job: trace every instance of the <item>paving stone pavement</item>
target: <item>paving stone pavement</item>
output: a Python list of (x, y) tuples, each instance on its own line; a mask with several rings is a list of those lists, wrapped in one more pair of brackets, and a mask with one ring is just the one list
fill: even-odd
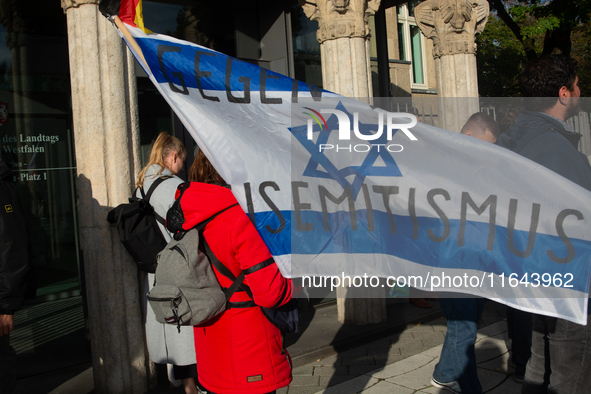
[[(438, 360), (446, 329), (446, 322), (436, 304), (430, 312), (417, 310), (407, 302), (390, 304), (388, 325), (361, 328), (342, 325), (336, 320), (336, 305), (316, 310), (302, 335), (297, 337), (289, 349), (294, 358), (293, 382), (288, 387), (278, 390), (279, 394), (291, 394), (334, 393), (343, 394), (362, 393), (366, 394), (393, 393), (439, 393), (437, 389), (431, 386), (430, 380), (434, 367)], [(480, 379), (486, 394), (513, 394), (520, 392), (520, 386), (513, 381), (512, 371), (508, 366), (505, 309), (503, 305), (488, 301), (480, 321), (476, 347)], [(93, 394), (93, 377), (91, 364), (87, 363), (70, 368), (18, 380), (17, 393), (83, 394)], [(179, 394), (185, 391), (181, 388), (171, 388), (164, 379), (161, 384), (150, 390), (149, 394)]]
[[(350, 394), (359, 393), (368, 394), (445, 393), (431, 385), (430, 380), (435, 366), (438, 361), (446, 330), (446, 319), (439, 319), (426, 324), (408, 327), (403, 331), (356, 348), (317, 360), (293, 369), (294, 378), (290, 386), (277, 390), (277, 394), (310, 394), (314, 393), (337, 394)], [(500, 320), (498, 307), (486, 308), (480, 321), (476, 344), (476, 352), (479, 378), (485, 393), (496, 394), (519, 394), (522, 386), (514, 382), (512, 369), (509, 365), (508, 343), (506, 321)]]

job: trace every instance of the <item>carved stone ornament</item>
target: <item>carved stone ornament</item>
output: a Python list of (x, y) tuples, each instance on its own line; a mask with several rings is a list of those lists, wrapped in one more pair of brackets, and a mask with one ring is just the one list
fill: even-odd
[(489, 3), (485, 0), (427, 0), (415, 7), (415, 18), (418, 26), (426, 37), (432, 39), (434, 44), (433, 53), (434, 59), (446, 55), (461, 54), (465, 53), (476, 54), (475, 36), (483, 31), (489, 16)]
[(368, 18), (378, 10), (381, 0), (299, 0), (306, 15), (310, 20), (318, 22), (319, 26), (317, 33), (317, 38), (320, 43), (329, 40), (347, 37), (360, 37), (367, 39), (370, 35), (370, 30), (368, 24)]
[(70, 8), (76, 8), (80, 6), (80, 5), (89, 4), (94, 4), (98, 5), (100, 0), (61, 0), (61, 5), (64, 11), (64, 13)]
[(331, 0), (336, 11), (339, 12), (346, 12), (347, 8), (349, 4), (349, 0)]

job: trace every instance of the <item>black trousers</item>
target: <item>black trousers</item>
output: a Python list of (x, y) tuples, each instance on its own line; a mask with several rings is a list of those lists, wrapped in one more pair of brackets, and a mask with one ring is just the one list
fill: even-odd
[(13, 393), (16, 387), (16, 376), (15, 372), (16, 356), (16, 352), (10, 345), (9, 335), (0, 336), (0, 393), (9, 394)]
[(524, 375), (527, 362), (531, 355), (533, 315), (532, 313), (519, 310), (509, 307), (507, 307), (506, 314), (507, 319), (508, 335), (511, 342), (511, 355), (512, 361), (515, 365), (516, 374)]
[(196, 364), (193, 364), (189, 365), (181, 366), (173, 365), (173, 370), (175, 379), (197, 378), (197, 371)]

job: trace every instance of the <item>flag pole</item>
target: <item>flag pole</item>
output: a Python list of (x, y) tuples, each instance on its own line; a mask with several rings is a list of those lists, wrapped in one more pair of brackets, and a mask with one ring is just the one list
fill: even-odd
[(141, 58), (145, 66), (149, 68), (142, 52), (142, 51), (137, 42), (123, 23), (118, 16), (114, 16), (114, 22), (117, 28), (122, 32), (124, 36), (136, 52)]

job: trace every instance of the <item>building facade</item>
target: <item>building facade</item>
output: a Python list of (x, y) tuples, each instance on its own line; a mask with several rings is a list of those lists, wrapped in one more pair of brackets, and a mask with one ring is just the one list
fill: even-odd
[[(111, 24), (98, 13), (98, 0), (62, 0), (61, 4), (40, 0), (24, 2), (0, 0), (0, 32), (5, 38), (0, 44), (0, 153), (11, 168), (26, 209), (32, 244), (32, 256), (39, 283), (37, 297), (16, 315), (16, 329), (11, 338), (19, 358), (19, 378), (92, 360), (97, 392), (145, 392), (154, 381), (154, 370), (145, 350), (140, 299), (142, 278), (106, 221), (106, 213), (131, 195), (136, 175), (146, 162), (151, 144), (160, 131), (168, 131), (185, 141), (189, 152), (188, 164), (192, 163), (193, 140), (124, 46)], [(224, 2), (197, 0), (144, 1), (144, 22), (149, 29), (196, 43), (320, 87), (361, 97), (399, 97), (405, 110), (413, 106), (437, 126), (438, 76), (433, 41), (423, 35), (415, 11), (419, 1), (306, 1), (248, 0)], [(330, 59), (331, 45), (338, 39), (350, 40), (352, 70), (337, 70)], [(331, 25), (339, 29), (341, 15), (351, 19), (356, 28), (346, 36), (326, 36)], [(347, 71), (363, 76), (361, 85), (346, 86)], [(417, 104), (417, 99), (434, 98), (433, 105)], [(334, 79), (341, 75), (340, 85)]]

